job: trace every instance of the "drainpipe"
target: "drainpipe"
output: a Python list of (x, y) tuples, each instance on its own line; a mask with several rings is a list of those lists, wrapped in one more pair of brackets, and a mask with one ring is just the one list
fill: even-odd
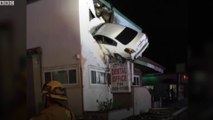
[(131, 86), (133, 90), (132, 89), (133, 95), (133, 115), (135, 115), (135, 89), (136, 88), (132, 87), (132, 83), (134, 78), (134, 64), (131, 60), (130, 62), (131, 66)]
[(133, 95), (133, 115), (135, 115), (135, 91), (134, 87), (132, 87), (133, 91), (132, 89)]
[[(83, 70), (82, 66), (83, 66), (80, 61), (79, 69), (81, 70), (79, 70), (80, 74), (79, 73), (80, 78), (79, 81), (81, 81), (80, 87), (81, 91), (81, 96), (82, 94), (81, 98), (82, 96), (82, 104), (81, 102), (82, 106), (82, 110), (81, 113), (82, 111), (82, 116), (86, 115), (85, 114), (84, 107), (84, 92), (83, 79)], [(81, 62), (83, 60), (80, 59)]]

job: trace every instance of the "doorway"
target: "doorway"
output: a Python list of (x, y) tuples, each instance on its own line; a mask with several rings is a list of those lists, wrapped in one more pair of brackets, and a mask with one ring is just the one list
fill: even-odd
[(29, 119), (30, 118), (35, 115), (39, 113), (43, 106), (42, 101), (42, 95), (41, 91), (42, 85), (41, 68), (41, 48), (39, 47), (35, 48), (29, 49), (27, 51), (27, 69), (28, 73), (27, 84), (27, 102), (28, 106), (27, 110), (28, 114), (27, 113)]

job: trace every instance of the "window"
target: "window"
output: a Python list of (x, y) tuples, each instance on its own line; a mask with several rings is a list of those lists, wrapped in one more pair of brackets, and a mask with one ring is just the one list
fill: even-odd
[(106, 84), (107, 82), (107, 80), (105, 76), (106, 76), (105, 72), (98, 71), (92, 70), (91, 71), (91, 83), (94, 84)]
[(103, 10), (101, 7), (95, 7), (95, 10), (97, 17), (101, 17)]
[(135, 37), (137, 34), (137, 32), (132, 29), (131, 29), (127, 27), (116, 37), (114, 38), (116, 39), (120, 42), (125, 45), (132, 41)]
[(67, 71), (54, 71), (56, 72), (52, 72), (52, 80), (57, 80), (62, 83), (66, 83), (64, 84), (68, 83), (68, 78)]
[(89, 11), (89, 17), (90, 19), (88, 20), (92, 20), (94, 17), (95, 19), (95, 17), (91, 11), (90, 9)]
[(107, 23), (108, 21), (108, 23), (113, 21), (113, 16), (114, 18), (113, 14), (113, 11), (111, 10), (112, 8), (111, 9), (106, 6), (100, 2), (96, 0), (94, 2), (94, 4), (97, 18), (98, 17), (102, 17)]
[(117, 46), (117, 43), (113, 40), (105, 36), (97, 35), (95, 36), (94, 37), (98, 43), (110, 45), (115, 46)]
[(72, 84), (77, 82), (76, 79), (77, 81), (76, 74), (76, 70), (69, 70), (69, 83), (71, 83)]
[(45, 83), (47, 83), (52, 80), (56, 80), (64, 84), (76, 84), (77, 82), (77, 73), (76, 69), (73, 69), (69, 70), (65, 70), (53, 71), (49, 71), (44, 73)]
[(135, 85), (136, 86), (140, 85), (140, 76), (138, 75), (134, 75), (134, 77), (132, 85)]

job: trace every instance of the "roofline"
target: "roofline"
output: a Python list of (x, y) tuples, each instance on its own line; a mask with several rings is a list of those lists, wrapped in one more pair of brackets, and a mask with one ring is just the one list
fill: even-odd
[[(121, 16), (126, 20), (132, 24), (134, 25), (132, 26), (134, 26), (142, 31), (142, 28), (140, 27), (128, 18), (117, 9), (114, 7), (113, 8), (112, 7), (113, 11)], [(111, 7), (110, 3), (106, 2), (108, 1), (102, 0), (98, 0), (101, 2), (106, 6), (109, 8), (112, 8)]]
[(158, 63), (144, 56), (142, 57), (137, 58), (141, 60), (142, 60), (146, 62), (146, 61), (156, 65), (157, 66), (165, 70), (166, 68)]
[(134, 63), (145, 66), (159, 72), (160, 73), (164, 73), (165, 67), (164, 67), (149, 59), (145, 57), (146, 60), (144, 61), (145, 60), (141, 59), (140, 58), (135, 60)]
[(145, 66), (152, 69), (161, 73), (164, 73), (164, 69), (161, 68), (152, 64), (150, 64), (150, 63), (139, 60), (135, 60), (134, 63)]

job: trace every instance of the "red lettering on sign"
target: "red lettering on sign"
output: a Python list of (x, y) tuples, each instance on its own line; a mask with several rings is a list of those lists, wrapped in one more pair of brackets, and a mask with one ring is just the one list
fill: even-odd
[(111, 70), (111, 74), (113, 75), (126, 74), (127, 73), (127, 69), (125, 68), (115, 68)]
[(121, 81), (126, 81), (126, 75), (122, 75), (124, 76), (121, 76)]

